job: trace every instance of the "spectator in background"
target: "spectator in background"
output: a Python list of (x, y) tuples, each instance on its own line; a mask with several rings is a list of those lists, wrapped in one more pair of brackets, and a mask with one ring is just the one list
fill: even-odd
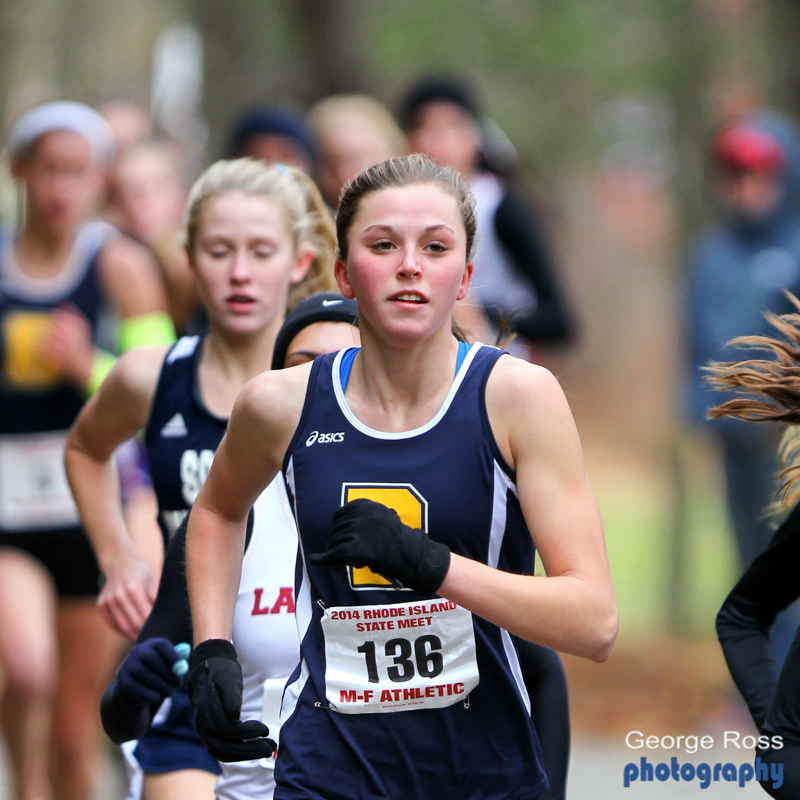
[[(475, 262), (472, 285), (495, 329), (508, 325), (532, 344), (552, 344), (568, 341), (573, 335), (573, 323), (554, 275), (554, 265), (538, 215), (521, 192), (507, 184), (492, 168), (478, 104), (471, 87), (461, 80), (447, 77), (434, 77), (421, 80), (407, 94), (400, 108), (400, 122), (407, 135), (411, 151), (420, 152), (467, 175), (476, 203), (480, 244)], [(491, 125), (493, 140), (497, 138), (497, 125)]]
[[(793, 310), (782, 289), (800, 292), (800, 217), (797, 206), (800, 183), (800, 141), (791, 124), (773, 113), (758, 113), (738, 119), (724, 128), (711, 143), (715, 169), (715, 186), (722, 212), (720, 222), (703, 236), (692, 253), (688, 302), (691, 376), (689, 405), (692, 419), (703, 423), (707, 411), (728, 398), (705, 383), (700, 368), (710, 361), (742, 360), (747, 355), (725, 344), (737, 336), (769, 333), (770, 328), (763, 314), (766, 309), (783, 314)], [(778, 432), (727, 417), (707, 423), (715, 432), (722, 447), (729, 509), (742, 571), (765, 549), (772, 535), (764, 512), (777, 489), (776, 477), (779, 465), (774, 453)], [(779, 664), (784, 658), (799, 618), (795, 607), (780, 615), (771, 633)]]
[(268, 106), (246, 112), (241, 116), (233, 127), (230, 138), (226, 158), (251, 157), (269, 164), (280, 163), (295, 167), (312, 176), (316, 173), (317, 156), (316, 143), (312, 133), (302, 116), (288, 109), (274, 106)]
[(384, 105), (374, 98), (363, 95), (336, 95), (322, 100), (313, 106), (309, 113), (308, 118), (316, 133), (319, 145), (319, 158), (318, 185), (328, 206), (333, 209), (337, 207), (341, 190), (345, 184), (356, 177), (366, 168), (395, 156), (405, 155), (407, 148), (407, 143), (392, 114)]

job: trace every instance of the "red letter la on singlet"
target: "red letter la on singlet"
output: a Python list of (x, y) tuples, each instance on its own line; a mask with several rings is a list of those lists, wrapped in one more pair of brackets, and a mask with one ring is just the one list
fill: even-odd
[(279, 595), (276, 601), (272, 607), (268, 606), (264, 607), (261, 606), (261, 600), (263, 593), (263, 588), (256, 588), (254, 591), (254, 606), (251, 615), (275, 614), (280, 612), (282, 608), (286, 608), (286, 613), (290, 614), (295, 613), (295, 604), (293, 598), (293, 591), (291, 587), (281, 587), (279, 591)]

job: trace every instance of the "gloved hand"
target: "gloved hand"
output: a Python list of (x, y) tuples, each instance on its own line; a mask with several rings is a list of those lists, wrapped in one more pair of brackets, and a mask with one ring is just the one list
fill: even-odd
[(404, 525), (396, 511), (369, 499), (357, 499), (346, 504), (335, 512), (327, 553), (309, 555), (310, 564), (341, 570), (346, 566), (367, 567), (397, 584), (412, 589), (422, 595), (435, 594), (444, 580), (450, 565), (450, 549), (445, 545), (430, 539), (422, 530)]
[(194, 711), (195, 725), (198, 734), (213, 757), (222, 762), (233, 762), (271, 757), (276, 748), (276, 743), (268, 738), (269, 728), (258, 720), (240, 721), (243, 683), (241, 667), (237, 659), (237, 654), (232, 642), (220, 639), (211, 639), (202, 642), (194, 648), (189, 658), (188, 694)]
[(116, 679), (116, 697), (124, 704), (131, 707), (159, 705), (164, 699), (171, 696), (180, 684), (180, 678), (173, 670), (173, 666), (181, 660), (181, 656), (171, 642), (164, 638), (152, 638), (134, 646), (119, 668)]

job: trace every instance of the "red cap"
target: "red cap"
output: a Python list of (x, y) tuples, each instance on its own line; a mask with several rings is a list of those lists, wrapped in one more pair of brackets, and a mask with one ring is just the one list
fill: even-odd
[(724, 165), (736, 169), (746, 169), (758, 172), (779, 172), (786, 166), (786, 156), (778, 140), (763, 130), (743, 124), (734, 124), (722, 130), (715, 138), (713, 144), (713, 153)]

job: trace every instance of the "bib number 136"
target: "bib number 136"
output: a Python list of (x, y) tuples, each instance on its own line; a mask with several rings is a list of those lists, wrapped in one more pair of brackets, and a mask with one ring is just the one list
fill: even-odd
[[(389, 680), (398, 683), (408, 682), (417, 674), (427, 678), (437, 677), (444, 669), (443, 657), (441, 653), (442, 643), (438, 636), (427, 634), (415, 639), (413, 643), (407, 638), (394, 638), (385, 643), (385, 656), (393, 658), (393, 665), (385, 669)], [(356, 651), (364, 654), (369, 682), (379, 683), (375, 641), (370, 640), (363, 643)]]
[(446, 599), (376, 606), (338, 607), (326, 609), (321, 622), (325, 641), (326, 663), (326, 696), (331, 707), (342, 713), (381, 713), (415, 709), (445, 707), (464, 699), (479, 681), (471, 612)]

